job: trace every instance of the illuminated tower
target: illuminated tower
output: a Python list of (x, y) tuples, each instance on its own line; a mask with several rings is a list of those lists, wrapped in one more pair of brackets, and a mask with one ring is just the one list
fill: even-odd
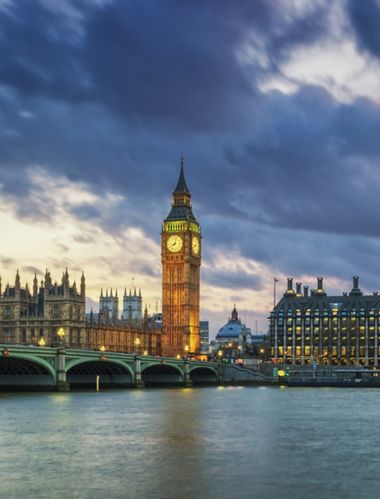
[(180, 176), (173, 194), (171, 211), (164, 221), (162, 228), (162, 311), (163, 317), (162, 354), (169, 356), (184, 355), (188, 349), (189, 354), (199, 353), (200, 347), (199, 316), (200, 290), (201, 240), (201, 234), (200, 227), (192, 212), (190, 192), (185, 181), (182, 157)]

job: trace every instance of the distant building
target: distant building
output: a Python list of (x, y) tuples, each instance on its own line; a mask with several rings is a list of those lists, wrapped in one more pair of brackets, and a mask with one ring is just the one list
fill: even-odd
[(130, 288), (128, 295), (125, 288), (123, 299), (123, 319), (127, 321), (136, 321), (141, 322), (143, 318), (142, 309), (142, 299), (141, 290), (139, 290), (139, 293), (136, 292), (136, 288), (134, 288), (133, 294)]
[(105, 293), (107, 294), (103, 295), (103, 288), (101, 291), (99, 302), (99, 320), (102, 322), (116, 322), (119, 316), (118, 301), (118, 294), (116, 289), (115, 295), (113, 295), (112, 287), (108, 295), (108, 288)]
[(296, 283), (296, 290), (293, 289), (293, 279), (288, 277), (288, 286), (282, 298), (276, 305), (270, 315), (270, 331), (271, 355), (274, 361), (293, 364), (312, 364), (315, 360), (318, 364), (341, 365), (363, 365), (378, 366), (380, 350), (380, 297), (376, 291), (373, 295), (364, 296), (359, 287), (359, 277), (354, 277), (352, 290), (339, 296), (328, 296), (323, 287), (323, 278), (317, 278), (317, 288), (310, 293), (306, 285), (303, 290), (300, 282)]
[(200, 321), (199, 325), (200, 329), (200, 353), (203, 354), (207, 354), (209, 351), (209, 321)]

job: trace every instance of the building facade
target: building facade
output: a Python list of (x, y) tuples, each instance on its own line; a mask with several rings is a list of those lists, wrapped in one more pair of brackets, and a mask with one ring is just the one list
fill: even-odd
[[(117, 292), (115, 297), (112, 292), (100, 297), (100, 310), (97, 316), (91, 312), (86, 320), (85, 306), (86, 301), (84, 273), (81, 278), (80, 289), (78, 290), (75, 281), (71, 286), (67, 268), (60, 283), (53, 282), (50, 274), (47, 270), (44, 278), (39, 285), (35, 275), (31, 292), (28, 285), (22, 288), (18, 271), (16, 275), (14, 287), (7, 285), (3, 293), (0, 279), (0, 343), (15, 344), (25, 344), (55, 346), (59, 342), (70, 348), (98, 349), (102, 347), (112, 351), (144, 353), (155, 355), (161, 354), (161, 326), (152, 318), (148, 316), (147, 309), (142, 320), (135, 319), (131, 320), (117, 319)], [(59, 329), (63, 330), (65, 336), (60, 339), (57, 334)]]
[(103, 295), (103, 288), (101, 291), (99, 302), (99, 317), (102, 322), (116, 322), (119, 317), (118, 294), (116, 289), (114, 296), (112, 287), (109, 294), (107, 288), (105, 295)]
[(203, 354), (208, 354), (209, 352), (209, 321), (200, 321), (199, 325), (200, 329), (200, 353)]
[(21, 288), (20, 277), (17, 270), (14, 287), (7, 285), (2, 293), (0, 284), (0, 342), (9, 343), (36, 343), (42, 336), (47, 344), (56, 341), (58, 328), (63, 327), (66, 332), (68, 340), (77, 343), (84, 341), (85, 333), (85, 278), (83, 273), (81, 278), (80, 289), (78, 290), (75, 282), (70, 286), (67, 268), (62, 277), (61, 283), (53, 282), (50, 273), (46, 271), (45, 280), (41, 282), (39, 287), (36, 274), (34, 278), (32, 292), (27, 285)]
[(138, 294), (135, 287), (134, 292), (130, 289), (128, 294), (125, 288), (123, 299), (123, 320), (136, 321), (141, 322), (143, 318), (142, 309), (142, 300), (141, 289)]
[(293, 286), (293, 279), (288, 278), (288, 286), (282, 298), (276, 305), (270, 315), (270, 333), (271, 355), (274, 362), (306, 365), (315, 362), (319, 364), (338, 365), (355, 365), (378, 366), (380, 353), (380, 297), (376, 291), (373, 295), (364, 295), (359, 287), (359, 277), (354, 277), (352, 290), (339, 296), (328, 296), (323, 287), (323, 278), (317, 278), (317, 288), (309, 293), (307, 285), (302, 289), (302, 284), (297, 281), (295, 290)]
[(198, 354), (200, 350), (199, 317), (200, 299), (201, 232), (200, 226), (193, 214), (191, 204), (191, 195), (185, 180), (182, 158), (179, 179), (173, 194), (171, 211), (164, 221), (161, 236), (162, 244), (161, 248), (162, 266), (162, 304), (163, 326), (162, 347), (164, 355), (173, 356), (182, 355), (186, 352), (192, 355)]

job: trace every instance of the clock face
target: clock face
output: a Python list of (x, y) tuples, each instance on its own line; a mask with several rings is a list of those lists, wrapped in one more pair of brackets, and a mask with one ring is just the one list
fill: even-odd
[(200, 246), (198, 237), (194, 236), (192, 238), (192, 250), (194, 255), (198, 255), (200, 250)]
[(176, 235), (171, 235), (167, 240), (167, 249), (171, 252), (175, 253), (180, 251), (182, 249), (183, 243), (182, 239), (180, 236)]

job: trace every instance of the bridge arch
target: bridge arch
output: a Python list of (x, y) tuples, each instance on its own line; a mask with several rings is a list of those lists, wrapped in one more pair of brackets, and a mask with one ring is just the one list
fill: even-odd
[(0, 356), (0, 386), (24, 387), (29, 386), (52, 386), (56, 384), (56, 374), (55, 369), (46, 359), (32, 355), (12, 352), (11, 356)]
[(95, 387), (96, 377), (99, 376), (101, 386), (118, 387), (123, 387), (130, 386), (134, 383), (135, 377), (132, 367), (123, 361), (116, 359), (107, 359), (85, 358), (83, 359), (73, 359), (67, 362), (66, 367), (66, 378), (71, 387)]
[(178, 385), (183, 384), (184, 380), (184, 373), (178, 365), (166, 362), (152, 362), (142, 367), (141, 376), (142, 376), (142, 380), (147, 386), (162, 385)]
[(195, 366), (190, 369), (190, 378), (194, 384), (200, 384), (217, 383), (219, 379), (219, 375), (216, 369), (210, 366)]

